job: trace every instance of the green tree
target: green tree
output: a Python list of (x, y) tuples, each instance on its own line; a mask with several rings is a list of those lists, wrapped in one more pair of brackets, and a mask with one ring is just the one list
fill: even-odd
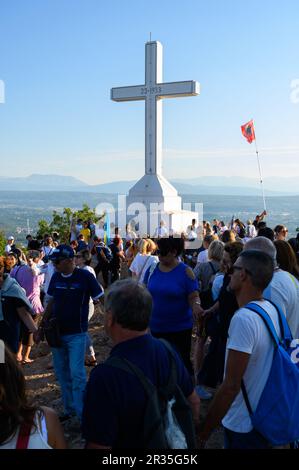
[(52, 221), (48, 223), (47, 221), (43, 219), (39, 221), (38, 225), (38, 229), (37, 236), (42, 238), (46, 233), (51, 234), (54, 232), (58, 232), (61, 243), (68, 243), (71, 229), (71, 225), (73, 220), (81, 219), (85, 221), (89, 220), (93, 222), (97, 222), (104, 217), (104, 214), (100, 215), (100, 216), (96, 214), (95, 209), (91, 209), (87, 204), (83, 204), (82, 209), (75, 211), (69, 208), (64, 208), (62, 213), (56, 212), (58, 211), (53, 211), (52, 217)]
[(1, 231), (0, 234), (0, 255), (3, 255), (5, 251), (6, 242), (6, 238), (5, 237), (4, 232)]

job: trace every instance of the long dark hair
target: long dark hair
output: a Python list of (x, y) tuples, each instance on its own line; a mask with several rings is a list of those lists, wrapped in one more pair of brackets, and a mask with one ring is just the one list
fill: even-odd
[(34, 426), (34, 415), (38, 409), (28, 404), (25, 389), (25, 379), (21, 368), (18, 364), (12, 352), (5, 346), (5, 362), (0, 364), (0, 445), (5, 443), (9, 439), (14, 437), (19, 427), (22, 423), (27, 423)]
[(280, 240), (273, 241), (277, 251), (277, 262), (280, 268), (288, 272), (293, 275), (299, 280), (299, 267), (297, 263), (297, 259), (295, 254), (290, 244), (286, 241)]

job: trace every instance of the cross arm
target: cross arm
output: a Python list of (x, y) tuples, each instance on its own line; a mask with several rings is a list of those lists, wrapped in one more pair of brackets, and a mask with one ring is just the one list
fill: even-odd
[(127, 101), (144, 100), (145, 98), (146, 92), (143, 90), (146, 90), (144, 85), (140, 85), (136, 86), (132, 86), (124, 87), (112, 88), (110, 98), (111, 96), (111, 100), (119, 102), (123, 101)]
[(159, 95), (162, 98), (185, 97), (183, 96), (197, 96), (200, 92), (200, 84), (196, 81), (184, 81), (180, 82), (170, 82), (156, 85), (162, 88), (162, 89)]

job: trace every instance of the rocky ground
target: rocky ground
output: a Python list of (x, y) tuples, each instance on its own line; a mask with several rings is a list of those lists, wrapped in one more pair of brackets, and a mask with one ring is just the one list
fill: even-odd
[[(33, 347), (32, 356), (34, 360), (33, 364), (23, 366), (27, 384), (27, 388), (30, 400), (37, 405), (43, 405), (53, 407), (59, 414), (63, 412), (59, 386), (55, 379), (49, 347), (45, 342)], [(104, 331), (103, 324), (103, 313), (100, 307), (97, 307), (96, 312), (90, 323), (90, 332), (93, 339), (94, 346), (98, 363), (103, 362), (107, 357), (111, 348), (111, 343)], [(64, 429), (69, 448), (79, 449), (84, 447), (84, 442), (81, 438), (80, 427), (75, 417), (74, 419), (64, 423)], [(207, 446), (209, 448), (222, 448), (223, 444), (223, 438), (221, 429), (212, 434)], [(201, 414), (203, 418), (206, 414), (209, 402), (202, 402), (201, 409)], [(91, 368), (86, 368), (89, 375)]]

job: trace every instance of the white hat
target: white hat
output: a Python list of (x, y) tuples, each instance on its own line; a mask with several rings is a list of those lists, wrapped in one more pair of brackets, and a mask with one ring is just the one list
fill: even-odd
[(13, 236), (9, 236), (8, 239), (9, 240), (14, 240), (14, 237)]

